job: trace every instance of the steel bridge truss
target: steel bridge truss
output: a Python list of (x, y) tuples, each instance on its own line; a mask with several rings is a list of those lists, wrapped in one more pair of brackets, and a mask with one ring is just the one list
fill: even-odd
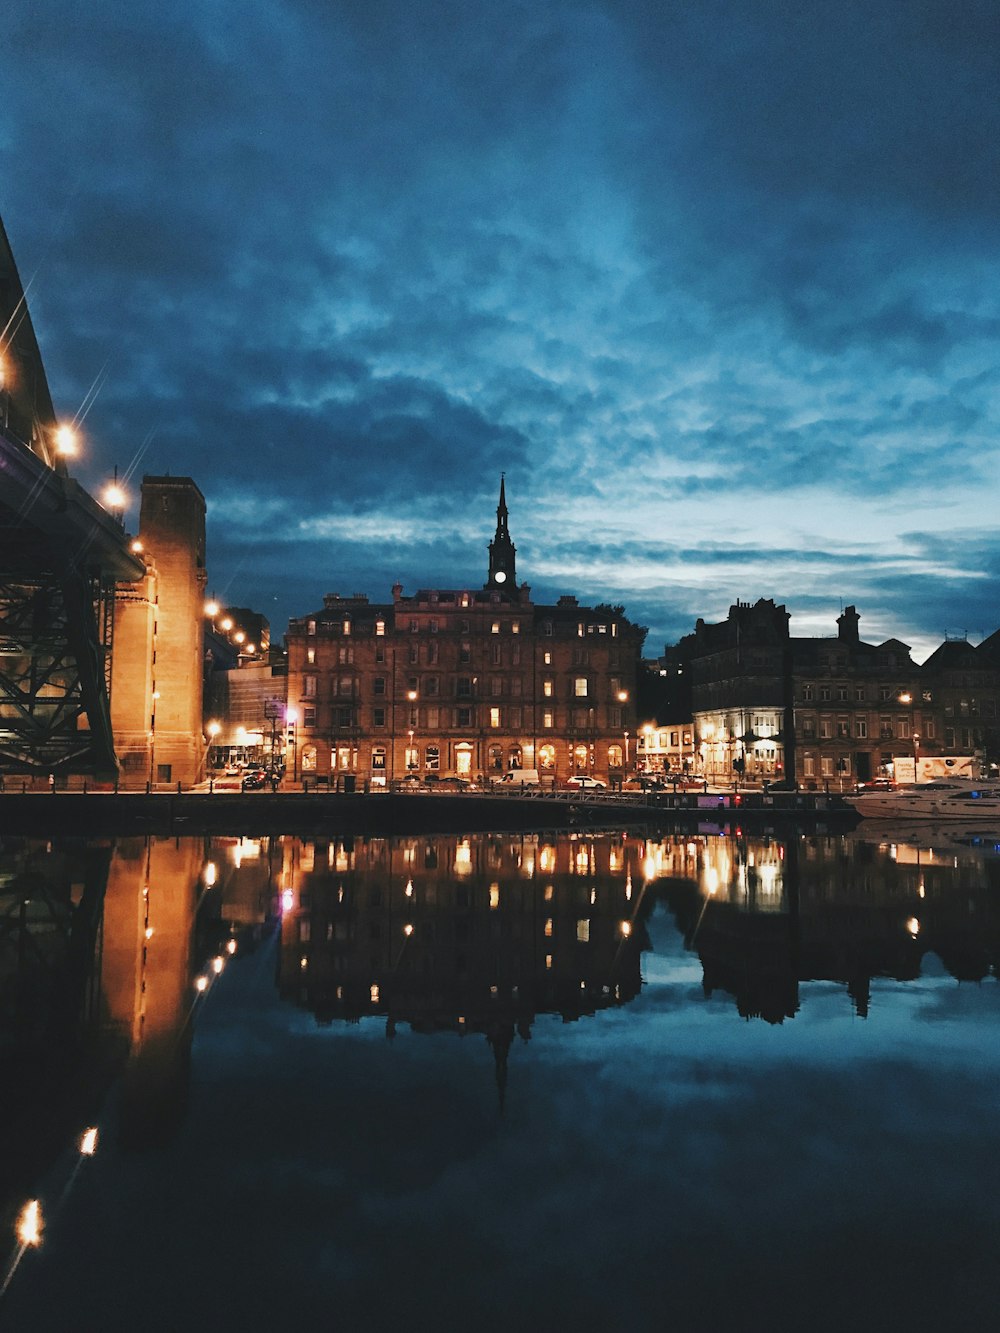
[(111, 775), (117, 769), (110, 718), (109, 695), (115, 581), (103, 573), (85, 573), (67, 560), (56, 560), (30, 572), (0, 569), (0, 772), (36, 775), (90, 772)]

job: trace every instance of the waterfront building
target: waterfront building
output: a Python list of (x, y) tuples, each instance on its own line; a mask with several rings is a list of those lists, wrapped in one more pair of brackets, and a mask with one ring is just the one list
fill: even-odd
[(562, 779), (581, 772), (609, 780), (625, 771), (627, 733), (634, 738), (636, 676), (644, 631), (627, 620), (621, 607), (581, 606), (574, 595), (561, 596), (553, 606), (533, 603), (529, 586), (517, 580), (516, 549), (510, 536), (504, 484), (501, 480), (496, 532), (489, 545), (486, 581), (481, 588), (422, 589), (405, 596), (402, 584), (393, 585), (391, 602), (371, 603), (366, 595), (327, 595), (320, 609), (290, 622), (288, 633), (288, 730), (293, 772), (327, 779), (350, 774), (375, 787), (401, 779), (452, 776), (488, 780), (514, 769), (538, 769), (543, 778)]
[(695, 631), (677, 646), (692, 681), (692, 712), (699, 772), (711, 783), (763, 783), (790, 776), (807, 788), (863, 782), (912, 763), (922, 741), (936, 743), (937, 731), (932, 701), (925, 696), (920, 667), (912, 660), (909, 646), (894, 637), (875, 645), (860, 639), (857, 608), (848, 605), (837, 621), (837, 637), (791, 637), (788, 611), (769, 598), (754, 603), (735, 603), (725, 621), (710, 625), (699, 619)]

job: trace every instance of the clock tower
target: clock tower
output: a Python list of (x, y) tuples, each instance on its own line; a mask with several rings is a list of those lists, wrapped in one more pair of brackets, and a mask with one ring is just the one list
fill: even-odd
[(516, 588), (515, 565), (516, 548), (511, 540), (508, 529), (508, 513), (505, 498), (504, 475), (502, 473), (497, 514), (497, 526), (494, 538), (489, 544), (489, 570), (486, 588), (490, 590), (509, 590), (513, 593)]

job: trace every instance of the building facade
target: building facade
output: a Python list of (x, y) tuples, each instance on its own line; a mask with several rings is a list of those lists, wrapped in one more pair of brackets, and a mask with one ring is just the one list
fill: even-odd
[(643, 634), (617, 607), (582, 607), (574, 596), (560, 597), (555, 605), (535, 605), (528, 585), (516, 580), (516, 549), (510, 537), (504, 485), (501, 481), (495, 536), (490, 544), (487, 577), (483, 588), (425, 589), (406, 596), (400, 583), (393, 587), (391, 603), (371, 603), (366, 596), (327, 595), (322, 608), (290, 623), (288, 633), (288, 735), (293, 775), (331, 779), (348, 774), (373, 787), (402, 780), (457, 776), (486, 782), (512, 769), (535, 769), (557, 781), (574, 774), (590, 774), (608, 781), (625, 768), (626, 732), (634, 737), (636, 676)]

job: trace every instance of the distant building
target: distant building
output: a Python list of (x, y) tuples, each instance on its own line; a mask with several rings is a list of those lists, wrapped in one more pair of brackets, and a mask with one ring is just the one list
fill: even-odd
[(769, 782), (789, 775), (807, 788), (864, 781), (891, 770), (898, 759), (912, 761), (922, 742), (936, 742), (936, 716), (931, 701), (925, 697), (921, 669), (911, 658), (909, 646), (894, 638), (874, 645), (860, 639), (858, 611), (849, 605), (838, 619), (836, 638), (791, 637), (788, 611), (768, 598), (752, 604), (736, 602), (725, 621), (710, 625), (699, 619), (694, 633), (682, 639), (675, 652), (690, 675), (697, 769), (710, 783)]
[(290, 623), (287, 638), (289, 724), (294, 747), (293, 769), (307, 777), (352, 774), (376, 787), (410, 776), (498, 777), (510, 769), (535, 768), (555, 779), (583, 772), (607, 779), (625, 768), (626, 730), (634, 738), (637, 671), (643, 633), (617, 607), (582, 607), (574, 596), (562, 596), (555, 605), (534, 605), (528, 585), (516, 580), (516, 549), (510, 537), (504, 484), (501, 480), (496, 532), (489, 546), (488, 572), (483, 588), (424, 589), (405, 597), (401, 583), (392, 588), (392, 602), (373, 604), (363, 595), (327, 595), (321, 608)]

